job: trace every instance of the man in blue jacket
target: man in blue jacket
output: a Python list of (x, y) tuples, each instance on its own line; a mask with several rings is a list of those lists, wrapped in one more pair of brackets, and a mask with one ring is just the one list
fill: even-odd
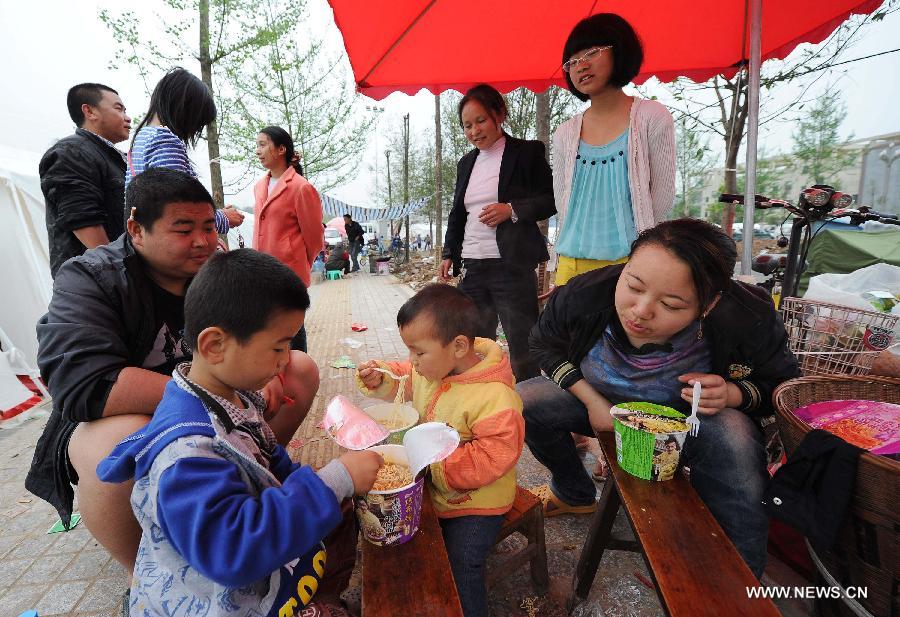
[[(142, 533), (130, 507), (131, 483), (109, 484), (97, 479), (96, 465), (126, 436), (148, 424), (178, 363), (192, 359), (184, 338), (184, 294), (189, 283), (216, 248), (213, 201), (207, 190), (195, 179), (174, 170), (154, 169), (144, 172), (128, 186), (128, 203), (136, 207), (127, 232), (109, 244), (95, 248), (63, 264), (58, 271), (48, 312), (37, 324), (38, 364), (55, 404), (36, 450), (25, 488), (54, 506), (68, 525), (76, 484), (80, 511), (89, 531), (131, 575)], [(267, 405), (266, 415), (279, 443), (286, 445), (307, 413), (318, 387), (318, 368), (303, 352), (292, 352), (290, 365), (280, 378), (273, 378), (263, 390)]]

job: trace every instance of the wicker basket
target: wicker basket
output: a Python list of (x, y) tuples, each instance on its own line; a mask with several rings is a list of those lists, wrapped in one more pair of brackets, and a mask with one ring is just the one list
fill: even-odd
[(817, 301), (791, 297), (783, 298), (781, 312), (789, 340), (790, 349), (797, 357), (801, 371), (806, 375), (829, 375), (833, 374), (862, 375), (868, 374), (875, 357), (891, 344), (893, 329), (899, 319), (896, 315), (860, 309)]
[[(854, 492), (848, 517), (844, 524), (838, 546), (833, 551), (818, 554), (831, 574), (846, 586), (862, 586), (868, 588), (868, 599), (858, 599), (872, 614), (881, 617), (900, 617), (900, 506), (900, 462), (884, 457), (865, 453), (860, 456)], [(873, 400), (900, 404), (900, 379), (877, 376), (809, 376), (786, 381), (774, 393), (777, 423), (787, 454), (792, 454), (811, 427), (793, 413), (796, 408), (816, 402), (832, 400)]]

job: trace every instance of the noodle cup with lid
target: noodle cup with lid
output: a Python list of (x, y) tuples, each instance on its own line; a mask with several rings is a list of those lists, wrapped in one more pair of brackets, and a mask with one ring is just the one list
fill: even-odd
[(402, 444), (404, 436), (409, 429), (417, 425), (419, 421), (419, 413), (414, 407), (408, 404), (381, 403), (364, 408), (363, 411), (378, 423), (387, 429), (390, 433), (382, 443), (387, 444)]
[(614, 425), (617, 461), (618, 465), (629, 474), (646, 480), (657, 481), (672, 480), (677, 469), (680, 457), (689, 429), (685, 421), (685, 415), (667, 406), (643, 402), (620, 403), (611, 409)]
[[(404, 485), (388, 490), (372, 490), (364, 496), (354, 496), (357, 517), (360, 524), (362, 534), (368, 542), (380, 546), (398, 545), (409, 541), (419, 529), (423, 495), (424, 473), (418, 478)], [(374, 446), (368, 449), (380, 453), (386, 463), (394, 463), (408, 468), (409, 464), (405, 449), (402, 445), (391, 444)]]

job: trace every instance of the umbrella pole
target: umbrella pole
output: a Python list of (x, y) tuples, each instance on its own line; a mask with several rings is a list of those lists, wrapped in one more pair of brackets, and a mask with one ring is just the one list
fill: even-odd
[(748, 92), (748, 129), (746, 147), (746, 169), (743, 234), (743, 249), (741, 259), (741, 275), (750, 275), (751, 271), (756, 186), (757, 146), (759, 119), (759, 105), (761, 54), (762, 0), (750, 0), (751, 24), (750, 51), (750, 70)]

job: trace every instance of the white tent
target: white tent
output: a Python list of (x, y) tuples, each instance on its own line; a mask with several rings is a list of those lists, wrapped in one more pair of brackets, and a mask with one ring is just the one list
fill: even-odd
[(0, 145), (0, 255), (2, 259), (0, 271), (0, 288), (3, 294), (0, 303), (0, 326), (32, 367), (36, 364), (37, 344), (35, 324), (46, 311), (52, 292), (52, 280), (50, 276), (49, 251), (45, 222), (45, 207), (39, 183), (38, 166), (40, 155)]

